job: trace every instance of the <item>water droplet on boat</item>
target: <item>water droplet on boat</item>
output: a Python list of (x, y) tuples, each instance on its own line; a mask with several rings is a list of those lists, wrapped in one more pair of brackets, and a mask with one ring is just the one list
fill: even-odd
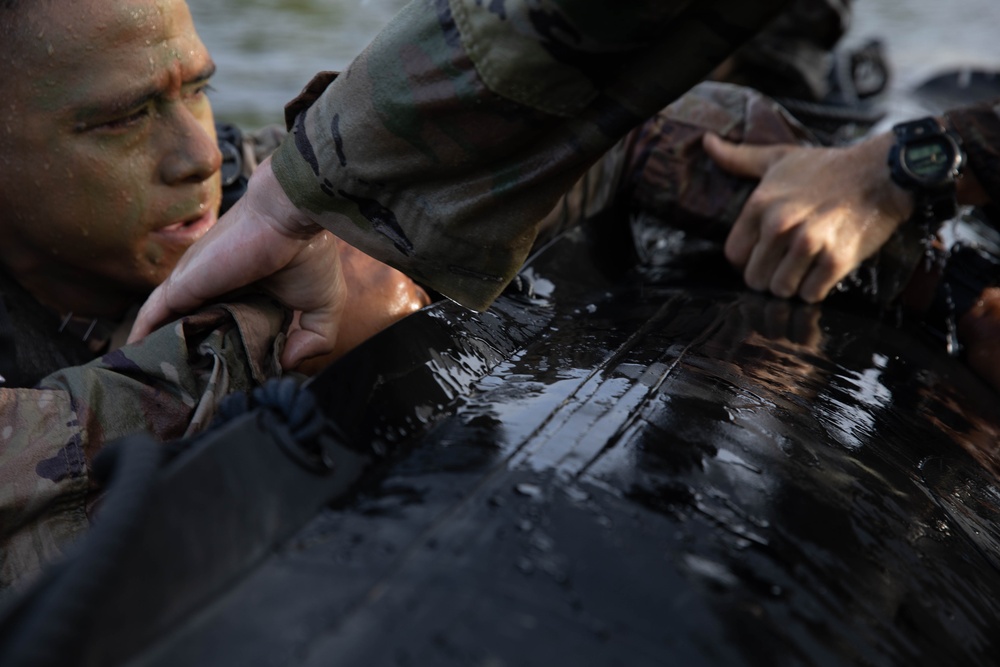
[(515, 490), (521, 495), (534, 499), (540, 499), (542, 496), (542, 489), (536, 485), (526, 483), (523, 483), (516, 485)]

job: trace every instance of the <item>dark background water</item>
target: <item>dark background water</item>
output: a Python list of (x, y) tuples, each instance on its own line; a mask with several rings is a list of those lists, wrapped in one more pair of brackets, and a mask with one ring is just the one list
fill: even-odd
[[(283, 104), (295, 95), (317, 70), (342, 69), (358, 54), (383, 25), (405, 4), (405, 0), (189, 0), (200, 33), (219, 65), (213, 100), (218, 117), (253, 127), (280, 121)], [(1000, 67), (1000, 0), (855, 0), (855, 19), (845, 44), (857, 43), (876, 36), (884, 39), (894, 71), (893, 90), (904, 90), (941, 68), (962, 65)]]

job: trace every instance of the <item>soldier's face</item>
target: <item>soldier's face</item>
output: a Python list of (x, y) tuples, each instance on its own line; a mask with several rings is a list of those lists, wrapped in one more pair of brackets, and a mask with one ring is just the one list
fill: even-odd
[(195, 30), (185, 0), (57, 0), (29, 9), (28, 31), (18, 36), (19, 48), (0, 100), (0, 260), (12, 274), (43, 269), (76, 280), (142, 295), (164, 279), (186, 248), (215, 224), (220, 195), (219, 154), (206, 86), (215, 66)]

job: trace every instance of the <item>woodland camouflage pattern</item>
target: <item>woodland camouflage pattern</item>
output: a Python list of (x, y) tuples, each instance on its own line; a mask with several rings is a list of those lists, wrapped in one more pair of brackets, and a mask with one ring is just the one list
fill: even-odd
[(700, 81), (785, 5), (787, 0), (634, 0), (627, 10), (616, 0), (417, 0), (406, 7), (339, 78), (321, 77), (290, 110), (293, 134), (278, 149), (271, 165), (293, 203), (320, 215), (322, 223), (351, 244), (467, 306), (484, 310), (516, 273), (534, 243), (540, 221), (574, 182), (624, 135)]
[(178, 438), (203, 428), (212, 417), (219, 400), (228, 393), (252, 388), (281, 373), (277, 360), (286, 315), (278, 305), (266, 297), (248, 297), (241, 303), (213, 306), (156, 331), (139, 344), (122, 347), (86, 365), (65, 369), (46, 377), (33, 389), (8, 388), (0, 390), (0, 595), (27, 583), (41, 567), (59, 556), (89, 525), (87, 509), (94, 496), (89, 473), (89, 461), (107, 441), (144, 430), (164, 441)]
[(647, 213), (674, 227), (701, 238), (722, 242), (754, 186), (754, 182), (728, 174), (716, 165), (702, 148), (701, 139), (707, 130), (735, 142), (818, 144), (818, 140), (774, 100), (750, 88), (719, 82), (704, 82), (696, 86), (676, 101), (630, 132), (589, 169), (543, 220), (539, 229), (540, 242), (617, 202), (628, 209)]
[[(819, 0), (744, 2), (740, 0), (636, 0), (626, 12), (615, 0), (414, 0), (342, 75), (321, 74), (285, 112), (292, 134), (276, 152), (272, 164), (278, 180), (294, 204), (318, 215), (320, 222), (353, 245), (470, 308), (485, 309), (519, 269), (555, 202), (602, 156), (610, 173), (622, 175), (613, 157), (615, 142), (698, 82), (786, 6), (793, 23), (816, 20), (809, 34), (816, 53), (824, 52), (845, 29), (850, 3)], [(993, 155), (972, 132), (964, 131), (974, 172)], [(743, 52), (763, 52), (789, 32), (781, 22)], [(995, 125), (995, 112), (976, 118)], [(799, 51), (794, 46), (783, 51), (790, 60)]]

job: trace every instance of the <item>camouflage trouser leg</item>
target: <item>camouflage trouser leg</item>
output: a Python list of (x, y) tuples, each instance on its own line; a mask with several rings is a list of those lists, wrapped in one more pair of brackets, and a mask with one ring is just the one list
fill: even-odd
[(515, 0), (487, 3), (476, 0), (417, 0), (406, 7), (361, 56), (307, 109), (296, 116), (293, 135), (275, 154), (273, 170), (291, 199), (346, 241), (470, 307), (486, 308), (516, 272), (536, 239), (538, 224), (567, 190), (628, 131), (685, 92), (756, 31), (784, 4), (786, 0), (637, 0), (625, 6), (615, 0)]

